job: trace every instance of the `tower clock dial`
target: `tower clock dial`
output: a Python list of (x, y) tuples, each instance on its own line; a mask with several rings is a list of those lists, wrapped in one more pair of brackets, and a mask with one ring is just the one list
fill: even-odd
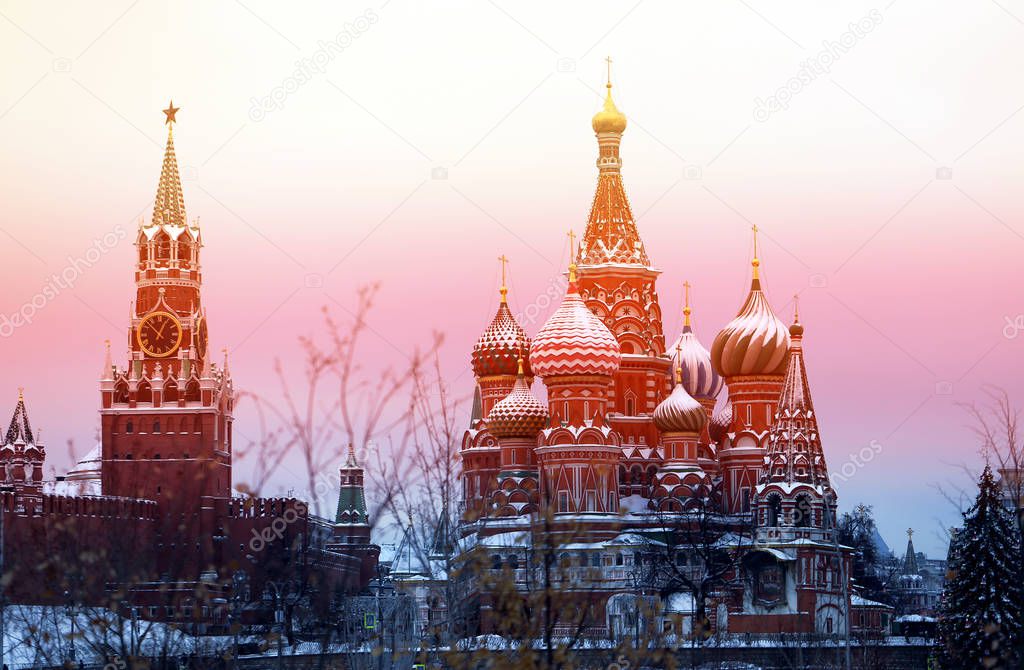
[(180, 346), (183, 334), (180, 322), (172, 313), (160, 311), (149, 314), (142, 319), (136, 331), (136, 338), (139, 346), (145, 354), (152, 357), (161, 358), (172, 355)]
[(208, 344), (208, 332), (205, 318), (201, 316), (197, 318), (196, 335), (196, 346), (197, 352), (200, 357), (205, 357), (206, 355)]

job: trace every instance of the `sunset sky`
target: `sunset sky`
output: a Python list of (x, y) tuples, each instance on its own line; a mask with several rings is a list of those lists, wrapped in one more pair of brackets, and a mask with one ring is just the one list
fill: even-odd
[[(556, 305), (541, 298), (567, 264), (567, 230), (582, 232), (594, 191), (596, 147), (589, 119), (598, 109), (609, 54), (616, 102), (630, 120), (622, 145), (626, 186), (648, 253), (663, 273), (658, 286), (670, 342), (681, 328), (682, 282), (692, 282), (695, 327), (705, 346), (738, 309), (749, 285), (752, 223), (763, 229), (762, 266), (768, 296), (785, 321), (799, 292), (809, 375), (830, 470), (838, 472), (864, 449), (875, 454), (836, 487), (845, 510), (860, 502), (874, 506), (883, 537), (901, 555), (910, 525), (918, 548), (934, 555), (945, 551), (942, 526), (957, 522), (956, 510), (936, 489), (965, 484), (961, 464), (977, 471), (982, 463), (963, 403), (984, 402), (986, 385), (1002, 388), (1024, 407), (1024, 294), (1022, 290), (1024, 97), (1018, 77), (1024, 65), (1024, 5), (883, 0), (879, 2), (598, 2), (324, 3), (316, 8), (256, 1), (204, 3), (143, 1), (111, 3), (0, 2), (0, 176), (3, 182), (0, 215), (0, 407), (13, 409), (20, 386), (58, 475), (87, 450), (96, 440), (103, 339), (111, 338), (118, 363), (125, 360), (135, 230), (139, 217), (150, 218), (166, 133), (161, 112), (171, 97), (179, 108), (175, 140), (189, 218), (201, 217), (205, 298), (213, 351), (228, 347), (236, 387), (275, 395), (275, 358), (294, 380), (303, 375), (298, 336), (321, 333), (321, 307), (345, 320), (361, 284), (382, 283), (363, 364), (368, 371), (401, 366), (405, 357), (443, 331), (442, 366), (455, 394), (470, 394), (469, 350), (497, 307), (500, 253), (510, 257), (512, 308), (539, 314), (523, 327), (534, 334)], [(75, 285), (41, 301), (29, 325), (3, 326), (77, 258)], [(255, 433), (253, 413), (243, 404), (235, 419), (239, 436)], [(284, 471), (268, 494), (303, 486)]]

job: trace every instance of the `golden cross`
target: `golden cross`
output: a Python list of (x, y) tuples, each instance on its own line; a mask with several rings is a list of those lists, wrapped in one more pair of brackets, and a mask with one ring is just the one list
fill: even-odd
[(756, 224), (752, 224), (752, 228), (754, 240), (754, 258), (756, 259), (758, 255), (757, 244), (757, 235), (759, 230)]
[(505, 286), (506, 282), (506, 266), (509, 260), (505, 255), (500, 255), (502, 256), (497, 257), (501, 264), (502, 270), (502, 286)]
[(19, 396), (19, 402), (23, 401), (23, 395), (24, 387), (20, 387), (18, 388)]
[(799, 294), (794, 294), (793, 298), (794, 302), (794, 322), (799, 322)]
[(570, 228), (570, 230), (567, 234), (570, 240), (570, 258), (572, 259), (575, 255), (575, 236), (574, 232)]
[(685, 297), (685, 307), (689, 308), (690, 298), (690, 291), (691, 285), (689, 281), (684, 281)]
[(607, 85), (610, 89), (611, 85), (611, 80), (610, 82), (612, 60), (610, 56), (605, 58), (607, 65)]
[(912, 534), (913, 536), (914, 532), (912, 528), (908, 528), (907, 531), (908, 539), (912, 539)]

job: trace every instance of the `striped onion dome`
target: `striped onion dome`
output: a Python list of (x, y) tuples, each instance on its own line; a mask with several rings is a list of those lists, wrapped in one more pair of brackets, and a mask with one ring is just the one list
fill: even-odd
[(579, 294), (575, 276), (575, 265), (570, 265), (570, 282), (563, 302), (536, 335), (530, 350), (530, 360), (534, 372), (542, 377), (581, 375), (611, 375), (618, 370), (620, 362), (620, 348), (616, 339), (600, 319), (588, 308)]
[(711, 355), (698, 339), (689, 322), (689, 312), (687, 307), (686, 322), (674, 348), (676, 353), (673, 357), (673, 368), (681, 367), (682, 372), (681, 377), (683, 386), (690, 395), (699, 400), (714, 400), (723, 388), (724, 382), (722, 378), (716, 371), (711, 361)]
[(730, 400), (727, 404), (714, 414), (709, 425), (709, 436), (712, 442), (719, 443), (728, 431), (732, 423), (733, 417), (733, 406)]
[(653, 416), (654, 423), (662, 432), (675, 433), (700, 433), (706, 424), (707, 418), (704, 408), (687, 391), (684, 383), (680, 383), (680, 369), (676, 367), (677, 382), (671, 393), (656, 407)]
[(774, 314), (761, 288), (755, 267), (755, 274), (748, 297), (736, 317), (719, 332), (712, 346), (711, 357), (715, 370), (725, 378), (741, 376), (762, 375), (781, 376), (785, 374), (789, 344), (789, 334), (787, 326)]
[(490, 433), (499, 438), (526, 437), (534, 437), (546, 426), (548, 418), (548, 410), (532, 393), (523, 371), (523, 362), (520, 358), (518, 375), (512, 390), (506, 397), (494, 405), (486, 420)]
[[(477, 378), (492, 376), (517, 374), (517, 358), (530, 350), (530, 340), (509, 309), (505, 296), (505, 290), (503, 286), (502, 298), (494, 318), (474, 345), (471, 357), (472, 367)], [(528, 358), (525, 365), (526, 376), (532, 376)]]

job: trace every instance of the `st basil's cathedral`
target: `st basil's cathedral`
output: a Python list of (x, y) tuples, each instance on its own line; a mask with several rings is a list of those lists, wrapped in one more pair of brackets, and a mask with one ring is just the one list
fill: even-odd
[[(686, 635), (700, 629), (734, 633), (842, 633), (850, 611), (874, 604), (850, 592), (851, 549), (835, 542), (836, 494), (830, 485), (803, 354), (804, 327), (795, 312), (788, 327), (773, 311), (761, 281), (755, 227), (750, 289), (735, 318), (719, 330), (708, 351), (695, 332), (687, 282), (683, 329), (668, 348), (656, 284), (661, 273), (652, 262), (638, 230), (623, 183), (620, 144), (628, 122), (613, 100), (610, 77), (603, 107), (591, 120), (598, 144), (597, 186), (579, 248), (571, 244), (567, 289), (560, 305), (532, 339), (513, 317), (504, 284), (497, 312), (471, 353), (480, 404), (461, 445), (463, 509), (456, 550), (464, 558), (482, 553), (489, 570), (508, 570), (520, 593), (530, 590), (530, 568), (558, 535), (556, 582), (576, 605), (560, 624), (563, 634), (582, 629), (615, 636), (631, 632), (645, 608), (658, 613), (659, 629)], [(501, 630), (487, 581), (476, 576), (456, 585), (461, 611), (452, 615), (468, 635)], [(655, 566), (667, 562), (699, 584), (710, 553), (694, 539), (697, 522), (728, 568), (701, 592), (666, 583)], [(538, 376), (546, 389), (546, 404), (531, 391)]]

